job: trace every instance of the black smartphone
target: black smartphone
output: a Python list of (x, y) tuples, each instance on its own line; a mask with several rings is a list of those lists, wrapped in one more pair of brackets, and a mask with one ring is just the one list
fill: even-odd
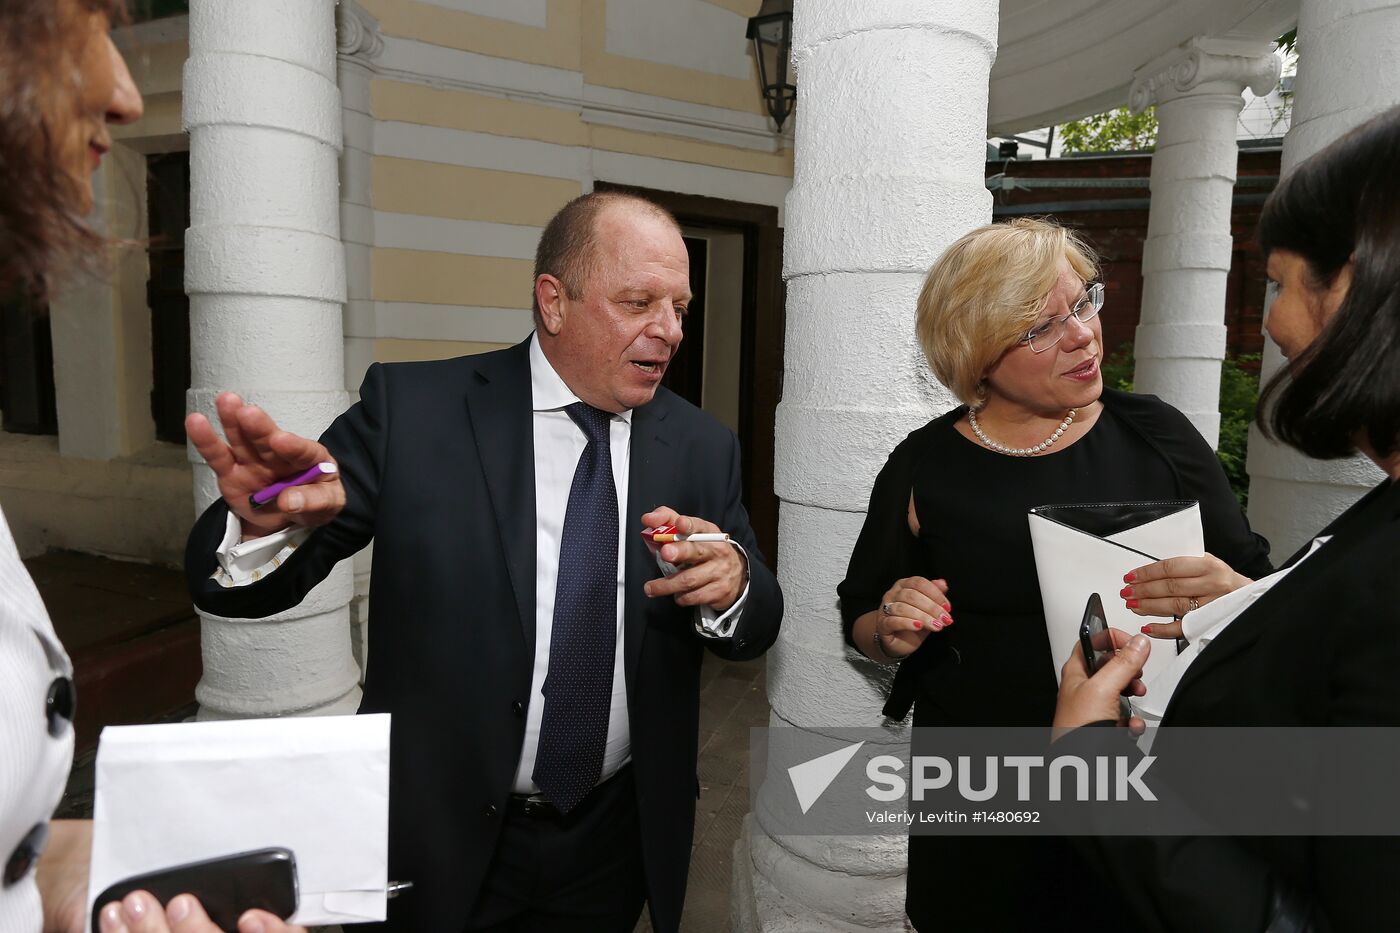
[(1100, 594), (1094, 593), (1088, 598), (1079, 631), (1081, 649), (1090, 674), (1096, 673), (1099, 669), (1113, 654), (1113, 646)]
[[(1100, 595), (1095, 593), (1088, 598), (1079, 630), (1080, 646), (1088, 669), (1091, 675), (1095, 673), (1114, 655), (1115, 651)], [(1131, 715), (1131, 708), (1127, 696), (1120, 696), (1120, 720), (1126, 721)]]
[(238, 918), (249, 909), (265, 910), (285, 920), (295, 913), (298, 903), (297, 875), (294, 854), (288, 849), (274, 847), (180, 865), (127, 878), (105, 889), (95, 900), (91, 919), (93, 933), (99, 933), (99, 916), (103, 907), (137, 890), (148, 891), (164, 906), (181, 893), (188, 893), (198, 898), (209, 917), (221, 930), (235, 933)]

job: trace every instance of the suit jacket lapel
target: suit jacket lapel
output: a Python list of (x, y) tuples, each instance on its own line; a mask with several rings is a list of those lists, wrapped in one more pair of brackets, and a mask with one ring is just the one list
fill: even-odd
[(635, 673), (640, 660), (649, 599), (643, 590), (645, 582), (661, 575), (656, 562), (640, 533), (639, 517), (657, 506), (666, 504), (667, 481), (674, 475), (676, 450), (667, 438), (664, 422), (668, 413), (667, 399), (663, 396), (644, 406), (634, 410), (631, 429), (627, 502), (622, 504), (625, 532), (624, 660), (629, 698), (635, 683)]
[(507, 351), (482, 357), (467, 385), (466, 404), (475, 439), (520, 616), (520, 621), (528, 654), (533, 657), (535, 637), (536, 525), (531, 382), (527, 341)]

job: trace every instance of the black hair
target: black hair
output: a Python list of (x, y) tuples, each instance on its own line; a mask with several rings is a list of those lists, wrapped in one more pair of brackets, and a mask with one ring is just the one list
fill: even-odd
[(1339, 307), (1312, 343), (1276, 374), (1261, 393), (1257, 414), (1261, 430), (1314, 458), (1329, 459), (1350, 455), (1363, 435), (1380, 458), (1400, 450), (1400, 107), (1394, 107), (1365, 123), (1297, 166), (1278, 186), (1264, 205), (1257, 237), (1264, 256), (1280, 249), (1298, 254), (1306, 261), (1308, 274), (1319, 287), (1331, 287), (1347, 263), (1351, 262), (1351, 283)]

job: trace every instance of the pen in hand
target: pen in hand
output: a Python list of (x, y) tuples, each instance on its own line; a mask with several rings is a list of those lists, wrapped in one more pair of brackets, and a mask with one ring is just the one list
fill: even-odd
[(285, 489), (314, 482), (324, 475), (334, 474), (338, 472), (337, 464), (330, 462), (323, 462), (315, 465), (301, 474), (272, 484), (250, 495), (249, 499), (251, 507), (256, 510), (261, 509), (278, 496)]

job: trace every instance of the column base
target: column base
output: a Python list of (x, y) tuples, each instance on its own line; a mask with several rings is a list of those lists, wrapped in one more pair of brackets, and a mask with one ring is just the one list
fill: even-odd
[[(732, 933), (871, 933), (876, 930), (891, 933), (912, 933), (913, 929), (903, 914), (904, 876), (885, 877), (863, 876), (825, 870), (792, 854), (768, 837), (751, 813), (745, 817), (741, 833), (733, 848), (730, 921)], [(788, 890), (801, 891), (817, 880), (828, 902), (849, 905), (847, 916), (837, 918), (780, 891), (775, 879)], [(862, 911), (858, 906), (873, 901), (885, 905), (879, 911)], [(859, 923), (863, 916), (869, 923)]]

